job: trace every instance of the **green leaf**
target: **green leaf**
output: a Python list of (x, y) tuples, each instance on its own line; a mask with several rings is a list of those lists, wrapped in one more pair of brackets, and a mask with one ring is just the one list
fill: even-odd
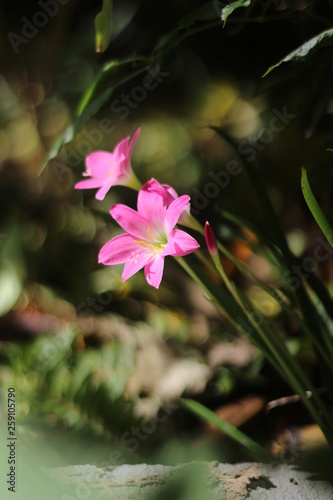
[(327, 220), (318, 203), (315, 198), (311, 189), (308, 181), (306, 169), (302, 166), (302, 171), (301, 186), (304, 198), (311, 212), (317, 223), (323, 232), (331, 246), (333, 247), (333, 229)]
[(237, 0), (226, 6), (222, 9), (222, 21), (224, 21), (224, 25), (222, 26), (225, 26), (227, 19), (233, 12), (235, 10), (241, 7), (247, 7), (251, 4), (251, 0)]
[(71, 142), (82, 127), (88, 120), (98, 112), (102, 105), (108, 101), (113, 92), (113, 88), (111, 86), (95, 99), (84, 107), (81, 113), (65, 131), (62, 136), (58, 139), (49, 152), (40, 172), (41, 173), (44, 169), (49, 161), (54, 158), (58, 155), (63, 145)]
[(78, 106), (77, 111), (77, 116), (79, 116), (83, 113), (85, 109), (92, 100), (96, 93), (98, 93), (98, 88), (101, 81), (107, 74), (110, 77), (119, 64), (119, 61), (113, 60), (102, 67), (98, 74), (96, 78), (84, 94)]
[(215, 413), (194, 400), (186, 399), (181, 400), (181, 402), (184, 406), (204, 421), (214, 425), (216, 427), (230, 438), (245, 447), (249, 455), (255, 460), (261, 462), (267, 462), (272, 460), (272, 456), (262, 447), (238, 429), (216, 415)]
[(214, 301), (217, 307), (237, 324), (241, 321), (244, 325), (247, 319), (246, 316), (239, 305), (226, 289), (220, 283), (216, 283), (207, 273), (205, 269), (198, 265), (196, 261), (192, 256), (188, 256), (186, 261), (181, 257), (177, 257), (176, 259), (189, 274)]
[(12, 263), (7, 263), (7, 265), (2, 267), (0, 271), (0, 316), (3, 316), (10, 311), (20, 297), (22, 289), (22, 284), (16, 272), (16, 268), (10, 264)]
[(16, 303), (22, 293), (23, 285), (26, 274), (26, 270), (22, 252), (22, 247), (20, 234), (18, 228), (14, 227), (9, 235), (5, 239), (0, 242), (0, 317), (8, 313)]
[[(293, 269), (293, 265), (299, 264), (299, 261), (295, 257), (290, 250), (284, 233), (281, 227), (273, 206), (269, 197), (265, 186), (255, 166), (250, 162), (243, 160), (243, 165), (260, 202), (267, 221), (267, 226), (270, 230), (271, 240), (276, 246), (282, 258), (281, 265), (285, 266), (289, 269)], [(295, 299), (303, 315), (304, 321), (312, 332), (321, 332), (321, 320), (316, 307), (311, 300), (302, 282), (293, 292)], [(215, 127), (211, 127), (222, 137), (229, 142), (238, 153), (238, 143), (232, 138), (228, 137), (223, 130)], [(321, 294), (325, 299), (325, 294)]]
[[(73, 136), (70, 140), (71, 140), (86, 122), (99, 111), (100, 108), (108, 101), (111, 96), (113, 92), (113, 87), (109, 87), (103, 92), (95, 99), (90, 102), (83, 108), (81, 113), (76, 119), (73, 124)], [(69, 136), (67, 138), (67, 142), (69, 142)]]
[(67, 128), (59, 139), (55, 143), (49, 152), (39, 173), (40, 175), (49, 161), (58, 155), (63, 145), (71, 142), (82, 127), (90, 118), (96, 114), (99, 110), (110, 98), (115, 89), (123, 83), (146, 70), (146, 65), (142, 64), (136, 70), (126, 71), (128, 66), (132, 67), (135, 62), (134, 57), (123, 61), (112, 61), (105, 64), (96, 77), (93, 83), (84, 94), (78, 107), (76, 116), (71, 125)]
[(113, 6), (113, 0), (103, 0), (102, 11), (98, 14), (95, 19), (96, 41), (96, 52), (104, 52), (107, 48), (110, 42), (111, 33), (111, 29)]
[(263, 182), (255, 162), (252, 162), (242, 158), (239, 152), (239, 143), (220, 127), (211, 126), (211, 128), (232, 146), (242, 160), (242, 164), (262, 206), (263, 212), (266, 218), (267, 223), (268, 235), (272, 242), (280, 248), (285, 258), (287, 258), (290, 253), (286, 240), (284, 232), (282, 230), (274, 209), (267, 192), (266, 187)]
[(296, 61), (296, 62), (305, 60), (309, 56), (313, 54), (323, 47), (333, 46), (333, 29), (329, 29), (312, 38), (308, 41), (286, 56), (277, 63), (269, 68), (264, 74), (263, 77), (267, 76), (271, 71), (279, 66), (285, 62)]

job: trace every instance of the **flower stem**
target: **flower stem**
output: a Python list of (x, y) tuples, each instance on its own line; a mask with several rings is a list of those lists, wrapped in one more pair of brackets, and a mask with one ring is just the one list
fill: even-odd
[(134, 190), (138, 191), (141, 189), (142, 185), (142, 184), (133, 172), (131, 176), (128, 180), (126, 184), (126, 187), (128, 187)]

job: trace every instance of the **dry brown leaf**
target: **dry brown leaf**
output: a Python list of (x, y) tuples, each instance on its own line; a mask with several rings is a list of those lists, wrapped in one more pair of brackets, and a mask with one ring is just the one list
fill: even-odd
[[(253, 395), (245, 397), (238, 401), (231, 403), (225, 405), (215, 410), (215, 413), (222, 419), (226, 421), (236, 427), (238, 427), (242, 425), (253, 417), (264, 408), (265, 400), (261, 397)], [(211, 424), (208, 424), (208, 428), (211, 430), (216, 430), (215, 426)]]

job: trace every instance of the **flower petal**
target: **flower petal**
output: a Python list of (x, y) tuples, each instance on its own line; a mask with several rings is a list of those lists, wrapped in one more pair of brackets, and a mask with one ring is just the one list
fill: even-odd
[(125, 263), (129, 259), (130, 259), (137, 250), (139, 246), (138, 244), (134, 242), (133, 238), (127, 234), (121, 234), (116, 236), (104, 244), (99, 253), (98, 258), (98, 262), (107, 265), (113, 265)]
[(151, 258), (151, 254), (148, 253), (144, 251), (139, 250), (136, 254), (134, 253), (127, 261), (124, 268), (122, 275), (122, 281), (126, 280), (132, 276), (137, 272), (143, 268)]
[(137, 207), (138, 205), (138, 213), (142, 215), (149, 221), (150, 233), (153, 238), (158, 237), (162, 233), (164, 233), (164, 226), (163, 222), (165, 217), (166, 211), (166, 207), (162, 196), (155, 192), (151, 192), (141, 189), (138, 194)]
[(107, 177), (109, 178), (112, 176), (116, 177), (118, 175), (117, 168), (117, 162), (115, 157), (113, 153), (104, 151), (94, 151), (87, 156), (85, 162), (87, 170), (87, 174), (94, 178), (103, 180)]
[(187, 233), (181, 230), (176, 229), (171, 232), (168, 238), (168, 242), (164, 248), (163, 255), (182, 256), (186, 255), (195, 251), (199, 246), (198, 242), (191, 236)]
[(116, 179), (113, 179), (107, 182), (104, 182), (103, 186), (96, 192), (95, 198), (98, 200), (103, 200), (105, 197), (110, 188), (115, 184), (117, 184)]
[(135, 238), (140, 240), (149, 241), (149, 231), (148, 233), (149, 224), (146, 218), (134, 210), (127, 206), (122, 204), (117, 204), (112, 206), (110, 210), (110, 214), (125, 231)]
[(177, 222), (183, 212), (188, 206), (190, 199), (189, 195), (183, 195), (178, 198), (171, 203), (168, 208), (166, 214), (164, 222), (165, 231), (168, 233), (173, 229)]
[(126, 137), (118, 143), (114, 149), (114, 153), (115, 159), (119, 159), (120, 162), (122, 158), (127, 159), (125, 163), (126, 169), (131, 169), (130, 162), (130, 158), (133, 148), (138, 137), (140, 133), (140, 127), (138, 127), (134, 133), (131, 140), (129, 145), (128, 146), (128, 142), (130, 138), (129, 136)]
[(166, 184), (162, 184), (162, 185), (156, 180), (153, 177), (152, 179), (148, 181), (143, 185), (141, 189), (144, 191), (153, 192), (158, 194), (163, 198), (163, 202), (166, 207), (168, 207), (173, 200), (179, 197), (178, 196), (178, 195), (174, 189), (170, 186)]
[(140, 135), (141, 129), (142, 128), (138, 127), (137, 128), (133, 134), (132, 139), (131, 139), (127, 154), (128, 154), (129, 157), (131, 154), (136, 141), (137, 140), (139, 135)]
[(123, 139), (115, 146), (113, 154), (116, 161), (120, 161), (125, 158), (127, 162), (128, 150), (128, 142), (130, 138), (129, 136), (128, 136)]
[(162, 188), (166, 190), (169, 196), (169, 201), (168, 205), (174, 200), (178, 198), (178, 195), (176, 191), (170, 185), (166, 184), (161, 184)]
[(218, 254), (218, 250), (217, 241), (213, 230), (208, 221), (206, 221), (205, 226), (205, 238), (208, 250), (210, 254)]
[(163, 273), (164, 265), (164, 257), (163, 257), (159, 255), (155, 259), (148, 262), (144, 269), (146, 279), (148, 283), (149, 284), (154, 287), (158, 289), (160, 285)]
[(103, 182), (103, 180), (97, 179), (87, 179), (85, 180), (79, 181), (79, 182), (75, 184), (75, 189), (84, 189), (99, 188), (102, 186)]

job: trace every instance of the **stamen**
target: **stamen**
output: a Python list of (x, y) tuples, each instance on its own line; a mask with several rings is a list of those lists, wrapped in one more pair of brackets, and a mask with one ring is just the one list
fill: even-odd
[(141, 240), (134, 240), (134, 242), (146, 247), (153, 247), (154, 249), (155, 245), (156, 244), (145, 242), (147, 241)]
[(159, 243), (154, 240), (150, 232), (150, 227), (147, 228), (148, 235), (152, 243), (142, 240), (134, 240), (134, 242), (139, 244), (144, 247), (152, 249), (153, 254), (159, 253), (163, 251), (165, 246), (163, 243)]
[(155, 246), (153, 252), (154, 254), (159, 253), (164, 250), (164, 246), (162, 243), (157, 246)]
[(148, 235), (152, 242), (156, 242), (155, 241), (152, 237), (150, 232), (150, 228), (149, 226), (147, 230), (148, 234)]

